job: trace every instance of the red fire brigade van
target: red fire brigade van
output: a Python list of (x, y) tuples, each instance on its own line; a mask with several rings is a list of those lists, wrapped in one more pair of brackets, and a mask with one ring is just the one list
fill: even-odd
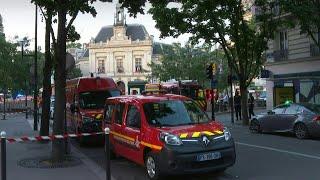
[(120, 92), (117, 87), (114, 81), (110, 78), (90, 77), (84, 78), (79, 78), (67, 81), (66, 86), (66, 99), (68, 127), (72, 132), (80, 133), (101, 132), (104, 124), (103, 121), (103, 113), (104, 103), (106, 99), (110, 97), (119, 96)]
[(143, 96), (139, 95), (131, 96), (123, 96), (108, 98), (105, 106), (104, 117), (106, 124), (110, 129), (111, 152), (113, 157), (122, 156), (137, 163), (146, 167), (147, 176), (151, 179), (157, 179), (164, 174), (184, 174), (217, 171), (223, 171), (234, 164), (236, 156), (235, 151), (234, 141), (228, 129), (224, 127), (221, 123), (211, 120), (204, 111), (189, 98), (178, 95), (167, 94), (165, 95), (155, 95)]

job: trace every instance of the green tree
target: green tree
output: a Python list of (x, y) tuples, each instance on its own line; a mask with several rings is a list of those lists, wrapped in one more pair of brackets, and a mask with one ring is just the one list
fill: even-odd
[(13, 44), (6, 41), (4, 36), (1, 35), (0, 38), (0, 83), (0, 89), (3, 89), (1, 90), (6, 91), (7, 88), (11, 88), (12, 87), (14, 83), (13, 74), (15, 68), (13, 63), (14, 63), (17, 53), (16, 49), (16, 45)]
[(280, 7), (280, 11), (283, 10), (283, 13), (289, 12), (295, 18), (289, 18), (285, 19), (288, 20), (290, 24), (299, 25), (300, 29), (301, 29), (301, 33), (306, 33), (320, 49), (320, 35), (318, 35), (318, 40), (316, 34), (320, 33), (320, 1), (318, 0), (279, 0), (279, 2), (278, 6)]
[(70, 42), (68, 43), (67, 44), (67, 49), (71, 48), (75, 48), (80, 49), (82, 48), (82, 44), (78, 42)]
[[(188, 79), (192, 80), (196, 80), (204, 86), (210, 87), (210, 83), (206, 76), (206, 72), (205, 70), (208, 64), (215, 63), (220, 66), (221, 63), (222, 67), (226, 65), (223, 60), (223, 53), (216, 51), (211, 51), (211, 46), (207, 46), (195, 47), (188, 43), (185, 47), (181, 47), (180, 44), (172, 44), (174, 45), (164, 48), (162, 56), (159, 63), (152, 62), (151, 66), (152, 70), (153, 76), (161, 81), (166, 81), (172, 79), (181, 80)], [(220, 82), (219, 89), (225, 89), (225, 80), (223, 79), (227, 77), (227, 71), (224, 71), (228, 68), (222, 68), (225, 70), (220, 73), (218, 72), (217, 76)]]
[[(65, 69), (66, 65), (66, 47), (67, 39), (70, 39), (72, 41), (79, 38), (79, 34), (76, 33), (73, 23), (79, 13), (89, 13), (94, 16), (96, 15), (96, 11), (92, 4), (98, 0), (45, 0), (32, 0), (32, 2), (43, 8), (52, 8), (52, 11), (57, 12), (57, 31), (56, 42), (57, 43), (53, 42), (54, 49), (54, 53), (55, 67), (54, 65), (55, 73), (55, 110), (54, 119), (53, 134), (63, 134), (64, 128), (64, 118), (66, 99), (66, 73)], [(58, 161), (63, 160), (63, 142), (60, 140), (53, 141), (52, 156), (53, 160)], [(50, 34), (54, 35), (54, 31), (52, 29)], [(106, 2), (111, 0), (101, 0), (99, 1)], [(70, 21), (67, 20), (67, 16), (70, 16)]]
[[(248, 1), (240, 0), (204, 0), (200, 1), (190, 0), (177, 0), (179, 6), (173, 7), (168, 5), (170, 1), (150, 1), (152, 7), (149, 12), (153, 15), (153, 18), (156, 22), (156, 26), (161, 32), (161, 37), (171, 36), (176, 37), (182, 34), (187, 33), (193, 34), (191, 38), (195, 44), (202, 40), (209, 44), (214, 45), (218, 43), (222, 48), (232, 71), (238, 76), (242, 98), (242, 104), (243, 124), (248, 124), (247, 97), (247, 88), (250, 84), (252, 79), (256, 77), (264, 62), (263, 53), (267, 48), (267, 41), (273, 36), (276, 26), (271, 9), (273, 2), (264, 0), (256, 0), (254, 5), (262, 9), (262, 13), (253, 19), (248, 18), (250, 14), (250, 9), (253, 4), (247, 4)], [(143, 12), (143, 6), (146, 1), (128, 2), (122, 4), (127, 7), (129, 11), (133, 16), (138, 12)], [(260, 21), (255, 24), (255, 20)]]
[[(47, 1), (48, 5), (45, 7), (40, 7), (40, 9), (45, 20), (45, 60), (43, 68), (43, 77), (42, 84), (43, 89), (41, 101), (41, 107), (42, 111), (41, 115), (40, 134), (42, 136), (43, 136), (49, 135), (49, 131), (50, 109), (50, 105), (51, 101), (52, 89), (51, 84), (52, 84), (51, 80), (53, 65), (53, 58), (51, 48), (51, 36), (52, 38), (53, 46), (56, 46), (56, 40), (53, 33), (52, 25), (53, 17), (54, 17), (56, 13), (53, 9), (54, 5), (52, 1)], [(52, 37), (51, 35), (52, 32)]]
[(67, 79), (72, 79), (80, 77), (82, 77), (82, 73), (80, 69), (75, 67), (73, 68), (69, 71), (67, 75)]

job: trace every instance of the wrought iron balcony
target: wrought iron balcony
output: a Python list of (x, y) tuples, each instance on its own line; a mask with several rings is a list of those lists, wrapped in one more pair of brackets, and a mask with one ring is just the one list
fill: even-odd
[(282, 50), (274, 51), (273, 55), (274, 57), (274, 61), (281, 61), (288, 60), (288, 49), (284, 49), (286, 50)]
[(319, 46), (318, 46), (315, 44), (310, 44), (310, 53), (312, 57), (316, 56), (320, 56), (320, 50)]

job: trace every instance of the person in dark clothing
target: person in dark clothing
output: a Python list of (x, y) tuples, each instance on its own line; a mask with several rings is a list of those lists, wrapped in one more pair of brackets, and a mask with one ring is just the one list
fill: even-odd
[(251, 115), (254, 116), (255, 116), (253, 109), (254, 109), (254, 98), (252, 94), (253, 93), (249, 93), (249, 97), (248, 101), (249, 107), (249, 119), (251, 119)]
[(236, 116), (236, 117), (237, 122), (240, 118), (241, 121), (241, 96), (240, 96), (238, 91), (235, 92), (234, 100), (234, 104)]

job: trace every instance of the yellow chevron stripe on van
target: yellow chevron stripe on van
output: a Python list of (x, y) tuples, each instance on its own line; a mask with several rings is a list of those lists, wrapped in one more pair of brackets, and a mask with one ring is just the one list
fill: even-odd
[(102, 118), (102, 114), (98, 114), (97, 116), (96, 114), (96, 119), (101, 119)]
[(218, 130), (215, 130), (217, 131), (213, 131), (218, 134), (223, 134), (223, 132)]
[[(190, 133), (193, 135), (190, 137), (195, 138), (202, 136), (200, 135), (205, 135), (210, 136), (219, 135), (223, 134), (223, 132), (219, 130), (217, 130), (213, 132), (207, 131), (196, 132)], [(178, 136), (182, 139), (188, 138), (189, 133), (188, 135), (188, 133), (183, 133)]]
[(201, 133), (199, 132), (194, 132), (192, 135), (192, 137), (199, 137)]
[(187, 138), (188, 134), (189, 133), (184, 133), (180, 135), (181, 140), (182, 139)]
[(214, 133), (207, 131), (203, 131), (202, 133), (209, 136), (213, 136), (214, 134)]

